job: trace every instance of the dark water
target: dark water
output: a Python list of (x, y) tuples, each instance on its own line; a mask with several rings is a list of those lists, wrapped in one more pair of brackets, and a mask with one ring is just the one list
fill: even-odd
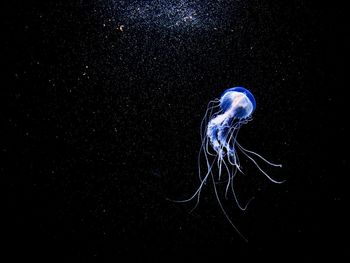
[[(329, 6), (298, 0), (288, 1), (247, 1), (93, 1), (47, 1), (43, 4), (13, 1), (4, 10), (4, 41), (5, 83), (2, 89), (5, 93), (4, 142), (0, 147), (4, 155), (1, 171), (10, 180), (7, 184), (11, 235), (8, 242), (12, 256), (45, 259), (60, 257), (68, 259), (101, 258), (112, 260), (124, 256), (153, 258), (168, 255), (244, 259), (251, 256), (274, 258), (280, 255), (302, 259), (315, 258), (325, 253), (339, 257), (346, 251), (341, 239), (345, 237), (344, 198), (346, 157), (341, 153), (345, 137), (345, 110), (343, 54), (344, 41), (342, 8), (334, 3)], [(257, 106), (253, 121), (243, 127), (239, 135), (239, 142), (272, 160), (283, 164), (283, 169), (266, 168), (274, 178), (288, 181), (281, 185), (272, 184), (249, 163), (242, 163), (249, 173), (236, 179), (236, 190), (242, 201), (255, 197), (248, 210), (243, 213), (234, 207), (234, 202), (223, 202), (236, 225), (249, 241), (245, 243), (229, 224), (220, 210), (210, 185), (205, 188), (198, 208), (190, 214), (191, 205), (171, 203), (166, 198), (178, 199), (189, 197), (197, 187), (197, 156), (200, 144), (199, 127), (208, 101), (218, 97), (226, 88), (243, 85), (255, 95)]]

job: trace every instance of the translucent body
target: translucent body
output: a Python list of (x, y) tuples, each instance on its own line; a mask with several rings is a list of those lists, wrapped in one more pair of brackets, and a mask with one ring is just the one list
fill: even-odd
[[(209, 179), (212, 181), (216, 198), (224, 214), (230, 223), (239, 234), (246, 240), (234, 224), (225, 211), (218, 193), (216, 185), (223, 174), (227, 174), (227, 181), (225, 195), (226, 199), (229, 191), (231, 191), (238, 208), (244, 211), (252, 199), (250, 199), (246, 205), (242, 206), (237, 199), (234, 188), (234, 177), (239, 173), (243, 173), (241, 167), (237, 150), (238, 150), (255, 165), (257, 169), (271, 181), (275, 183), (282, 183), (271, 178), (258, 164), (256, 158), (272, 166), (281, 167), (281, 164), (275, 164), (267, 160), (257, 153), (246, 149), (237, 142), (237, 136), (241, 126), (249, 122), (256, 107), (256, 102), (254, 96), (249, 91), (242, 87), (235, 87), (227, 90), (222, 94), (221, 98), (209, 102), (207, 109), (201, 124), (200, 134), (202, 141), (198, 157), (198, 165), (200, 184), (198, 188), (190, 198), (178, 202), (187, 202), (196, 199), (197, 201), (194, 209), (199, 203), (202, 188)], [(205, 169), (200, 168), (203, 161), (206, 165)], [(214, 173), (213, 168), (216, 168)]]

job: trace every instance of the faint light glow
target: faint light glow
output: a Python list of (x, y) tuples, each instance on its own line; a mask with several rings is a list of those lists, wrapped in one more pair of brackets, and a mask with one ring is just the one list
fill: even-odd
[[(232, 21), (238, 17), (244, 6), (244, 1), (238, 0), (97, 0), (98, 5), (102, 7), (105, 27), (112, 22), (119, 32), (127, 31), (131, 33), (133, 29), (150, 31), (169, 30), (169, 32), (177, 32), (181, 31), (194, 33), (204, 30), (216, 31), (217, 30), (230, 30), (232, 26)], [(119, 28), (120, 25), (124, 25), (124, 28)]]
[(125, 10), (124, 15), (133, 22), (138, 23), (143, 23), (147, 25), (170, 27), (186, 26), (198, 24), (200, 22), (200, 18), (197, 17), (196, 6), (184, 0), (177, 1), (161, 0), (157, 0), (155, 1), (148, 1), (132, 2)]
[[(127, 28), (136, 27), (152, 29), (177, 29), (179, 30), (189, 28), (212, 28), (217, 27), (216, 23), (218, 19), (216, 19), (211, 15), (209, 11), (217, 10), (221, 6), (215, 1), (207, 3), (197, 0), (135, 0), (125, 1), (109, 0), (110, 10), (115, 13), (114, 19), (119, 23), (123, 23)], [(120, 28), (118, 31), (122, 31)]]
[(124, 25), (120, 25), (117, 27), (117, 31), (123, 32), (124, 30), (125, 25), (124, 27)]

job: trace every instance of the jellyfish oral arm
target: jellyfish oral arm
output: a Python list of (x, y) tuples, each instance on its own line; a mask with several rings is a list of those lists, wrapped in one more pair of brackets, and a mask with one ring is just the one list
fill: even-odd
[(223, 137), (224, 129), (225, 129), (229, 128), (228, 123), (229, 121), (232, 117), (230, 112), (225, 112), (225, 113), (218, 115), (211, 120), (210, 121), (207, 128), (207, 136), (209, 139), (215, 151), (218, 153), (223, 150), (222, 149), (222, 145), (224, 148), (228, 148), (228, 145), (223, 145)]

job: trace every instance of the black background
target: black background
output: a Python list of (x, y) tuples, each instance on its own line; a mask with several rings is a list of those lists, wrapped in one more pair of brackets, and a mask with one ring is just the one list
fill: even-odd
[[(309, 259), (328, 254), (339, 258), (346, 248), (341, 239), (345, 237), (344, 194), (346, 176), (343, 150), (345, 143), (345, 102), (343, 76), (343, 56), (344, 38), (342, 8), (334, 2), (325, 4), (299, 0), (287, 1), (251, 1), (237, 2), (239, 12), (223, 16), (216, 29), (208, 27), (163, 28), (144, 21), (138, 25), (118, 18), (122, 8), (114, 12), (102, 1), (48, 1), (44, 3), (12, 1), (3, 10), (5, 79), (2, 89), (5, 108), (2, 151), (4, 155), (2, 169), (7, 178), (9, 227), (10, 233), (8, 241), (10, 256), (43, 259), (61, 258), (72, 259), (97, 258), (114, 259), (125, 256), (157, 258), (161, 255), (206, 257), (235, 259), (267, 255), (271, 260), (294, 256), (299, 259)], [(272, 177), (288, 181), (281, 185), (273, 184), (247, 164), (248, 174), (237, 179), (236, 188), (243, 201), (254, 195), (255, 199), (245, 213), (235, 209), (231, 202), (224, 202), (232, 219), (249, 241), (245, 243), (224, 218), (209, 186), (203, 192), (199, 207), (190, 214), (191, 205), (171, 203), (166, 198), (179, 199), (187, 197), (197, 188), (197, 156), (200, 144), (199, 125), (207, 103), (231, 86), (245, 86), (254, 93), (258, 105), (253, 120), (242, 128), (239, 139), (242, 144), (283, 165), (282, 169), (267, 168)], [(223, 1), (229, 11), (235, 2)]]

